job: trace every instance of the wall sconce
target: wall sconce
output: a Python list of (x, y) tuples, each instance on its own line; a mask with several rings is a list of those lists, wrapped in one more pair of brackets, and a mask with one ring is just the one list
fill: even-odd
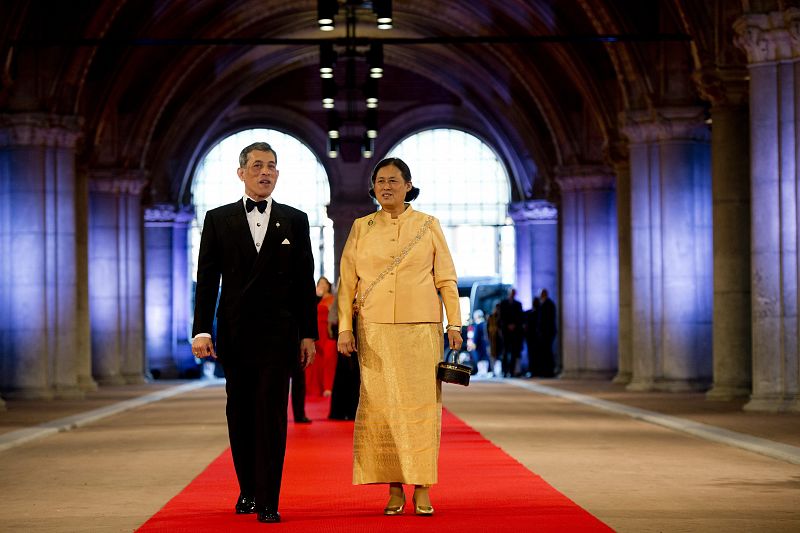
[(392, 4), (391, 0), (373, 0), (372, 4), (373, 6), (373, 10), (377, 17), (377, 25), (378, 29), (384, 30), (392, 28)]
[(383, 45), (380, 43), (372, 43), (366, 56), (369, 67), (370, 75), (371, 78), (381, 78), (383, 74)]
[(329, 79), (323, 79), (322, 84), (322, 104), (323, 108), (328, 109), (333, 109), (335, 106), (335, 97), (338, 90), (336, 84), (333, 79), (327, 78)]
[(339, 7), (338, 0), (318, 0), (318, 19), (319, 29), (323, 31), (331, 31), (335, 28), (334, 18), (338, 11)]
[(324, 43), (320, 45), (320, 65), (319, 69), (321, 78), (333, 78), (334, 74), (334, 67), (336, 62), (337, 56), (332, 43)]

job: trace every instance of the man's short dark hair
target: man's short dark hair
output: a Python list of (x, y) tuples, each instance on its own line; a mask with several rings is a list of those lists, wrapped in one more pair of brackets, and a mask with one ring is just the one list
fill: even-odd
[(244, 148), (241, 152), (239, 156), (239, 168), (246, 168), (249, 153), (256, 150), (261, 151), (267, 152), (271, 152), (275, 157), (276, 162), (277, 164), (277, 154), (273, 148), (268, 143), (264, 142), (256, 142)]

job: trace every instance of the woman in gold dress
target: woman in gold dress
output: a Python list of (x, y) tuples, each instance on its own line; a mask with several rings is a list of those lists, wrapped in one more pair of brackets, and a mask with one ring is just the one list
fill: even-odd
[[(337, 348), (344, 355), (358, 350), (361, 378), (360, 399), (355, 420), (353, 484), (389, 483), (389, 497), (384, 513), (388, 515), (402, 514), (405, 503), (403, 484), (414, 485), (413, 503), (417, 515), (429, 516), (433, 513), (428, 487), (437, 482), (437, 467), (441, 430), (441, 384), (436, 378), (436, 366), (443, 356), (442, 301), (447, 318), (447, 337), (450, 348), (459, 349), (462, 343), (461, 324), (455, 267), (438, 220), (412, 208), (409, 202), (417, 197), (419, 189), (413, 186), (409, 167), (401, 159), (389, 158), (379, 162), (372, 173), (370, 195), (376, 198), (382, 209), (354, 221), (341, 258), (338, 302), (339, 332)], [(352, 319), (355, 302), (358, 314), (357, 331), (354, 336)]]

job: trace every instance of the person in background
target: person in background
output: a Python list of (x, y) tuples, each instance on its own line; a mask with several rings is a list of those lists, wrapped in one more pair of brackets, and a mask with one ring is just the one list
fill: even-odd
[[(420, 192), (412, 183), (411, 171), (406, 163), (397, 158), (387, 158), (378, 163), (372, 173), (370, 193), (382, 207), (379, 211), (354, 221), (341, 258), (338, 303), (339, 328), (338, 351), (346, 355), (358, 350), (361, 378), (360, 399), (354, 427), (353, 484), (389, 483), (389, 499), (384, 509), (384, 515), (400, 515), (406, 505), (403, 484), (414, 485), (413, 501), (416, 515), (429, 516), (434, 513), (428, 488), (438, 481), (438, 457), (441, 433), (441, 384), (436, 377), (436, 367), (443, 355), (442, 302), (447, 316), (447, 338), (450, 349), (459, 349), (462, 343), (460, 310), (455, 267), (438, 220), (412, 208), (410, 203)], [(353, 330), (354, 299), (357, 303), (357, 332)]]
[[(329, 419), (351, 421), (355, 419), (360, 393), (360, 374), (357, 353), (354, 352), (348, 356), (338, 354), (336, 370), (331, 398)], [(328, 316), (329, 336), (333, 339), (337, 339), (339, 326), (338, 311), (338, 289)]]
[(532, 308), (524, 312), (524, 331), (527, 348), (529, 369), (531, 376), (536, 377), (541, 377), (543, 370), (543, 359), (540, 354), (541, 350), (541, 338), (539, 322), (540, 318), (540, 301), (538, 297), (534, 297), (532, 303)]
[(503, 339), (503, 377), (515, 377), (519, 375), (519, 371), (517, 368), (519, 362), (523, 339), (523, 313), (521, 303), (515, 299), (516, 292), (514, 288), (510, 288), (508, 292), (508, 298), (500, 302), (499, 306), (499, 323)]
[(557, 309), (555, 304), (549, 297), (547, 289), (542, 289), (539, 297), (541, 304), (539, 326), (540, 324), (541, 345), (540, 356), (546, 371), (552, 376), (557, 375), (560, 371), (560, 367), (557, 363), (553, 348), (553, 346), (557, 333)]
[(476, 309), (473, 313), (473, 323), (470, 327), (471, 338), (467, 348), (474, 353), (474, 359), (476, 362), (478, 370), (477, 375), (484, 376), (488, 375), (489, 369), (489, 353), (488, 355), (489, 340), (487, 330), (487, 325), (484, 319), (484, 312), (480, 309)]
[(499, 321), (500, 306), (498, 302), (494, 307), (492, 312), (487, 319), (487, 334), (489, 339), (491, 370), (494, 376), (502, 377), (502, 361), (503, 341)]
[(330, 397), (333, 385), (337, 361), (336, 342), (328, 335), (328, 315), (334, 299), (331, 289), (331, 282), (324, 276), (319, 278), (316, 287), (316, 292), (318, 300), (317, 307), (317, 317), (319, 338), (315, 344), (316, 352), (315, 363), (306, 368), (307, 394), (312, 395)]

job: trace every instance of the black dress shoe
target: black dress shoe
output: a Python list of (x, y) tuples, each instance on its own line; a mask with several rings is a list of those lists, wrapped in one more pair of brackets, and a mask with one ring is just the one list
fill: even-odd
[(302, 417), (298, 418), (297, 418), (293, 421), (296, 423), (300, 423), (307, 424), (312, 422), (313, 421), (305, 416)]
[(256, 512), (256, 507), (254, 498), (240, 494), (240, 495), (235, 506), (235, 510), (237, 514), (251, 514)]
[(259, 510), (257, 515), (257, 519), (259, 522), (270, 523), (276, 523), (280, 522), (280, 515), (276, 510), (266, 507)]

